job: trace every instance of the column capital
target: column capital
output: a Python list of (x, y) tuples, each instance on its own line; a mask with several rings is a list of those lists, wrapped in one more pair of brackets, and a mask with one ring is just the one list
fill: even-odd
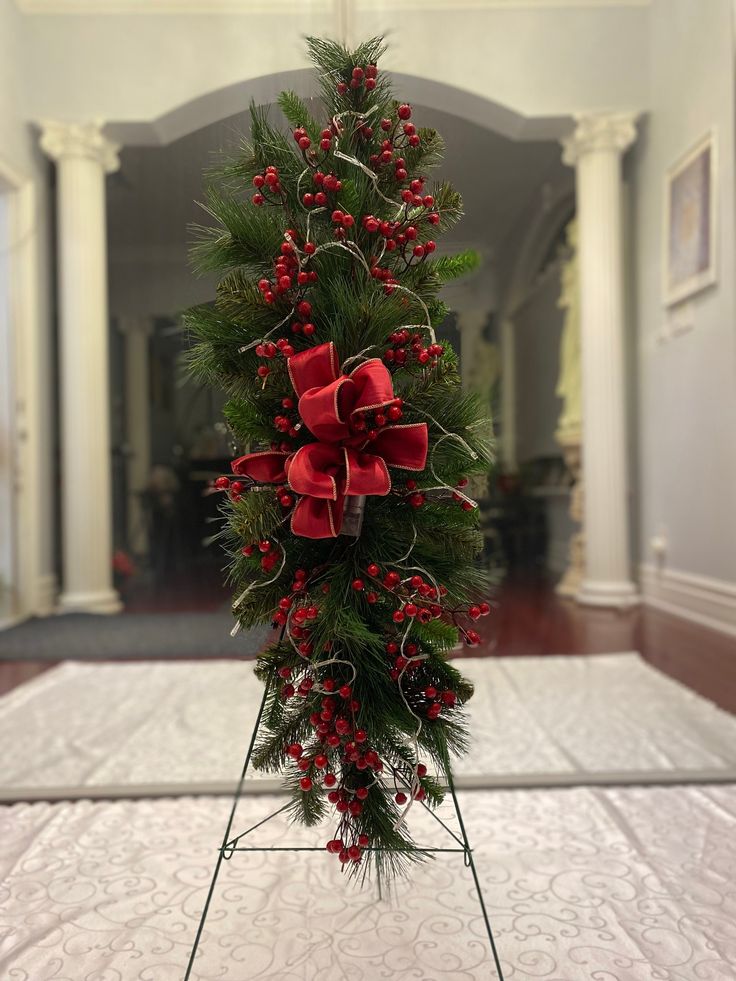
[(598, 151), (614, 151), (621, 154), (637, 139), (636, 122), (639, 114), (635, 112), (602, 112), (575, 114), (576, 125), (573, 132), (561, 140), (563, 151), (562, 162), (573, 167), (583, 155)]
[(100, 164), (106, 173), (111, 173), (117, 170), (120, 164), (118, 154), (120, 145), (108, 139), (103, 133), (103, 124), (99, 122), (89, 123), (70, 123), (52, 120), (43, 120), (40, 124), (41, 132), (40, 145), (45, 154), (56, 162), (70, 158), (80, 158), (91, 159)]

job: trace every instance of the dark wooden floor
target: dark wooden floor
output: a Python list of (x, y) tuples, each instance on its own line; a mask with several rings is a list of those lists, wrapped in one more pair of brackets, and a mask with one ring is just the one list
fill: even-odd
[[(575, 654), (595, 654), (638, 650), (653, 666), (726, 709), (736, 714), (736, 638), (703, 627), (686, 620), (643, 606), (625, 612), (584, 607), (558, 597), (547, 582), (507, 582), (495, 596), (493, 614), (481, 622), (484, 640), (480, 647), (470, 653), (474, 656), (533, 656)], [(50, 662), (17, 661), (0, 662), (0, 695), (53, 666)]]

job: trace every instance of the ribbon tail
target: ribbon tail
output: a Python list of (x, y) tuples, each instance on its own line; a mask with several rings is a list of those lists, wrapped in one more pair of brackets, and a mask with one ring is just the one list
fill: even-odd
[(341, 494), (336, 502), (307, 496), (301, 497), (294, 510), (291, 521), (291, 530), (295, 535), (312, 539), (334, 538), (339, 534), (342, 524), (344, 498)]

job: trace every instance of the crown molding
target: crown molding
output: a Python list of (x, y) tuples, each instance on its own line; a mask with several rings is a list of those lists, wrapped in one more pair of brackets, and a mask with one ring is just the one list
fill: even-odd
[[(274, 0), (15, 0), (15, 4), (22, 13), (30, 15), (164, 15), (168, 14), (211, 15), (223, 14), (247, 16), (258, 14), (274, 15)], [(501, 10), (505, 11), (583, 8), (640, 8), (650, 6), (652, 0), (355, 0), (356, 9), (416, 11)], [(277, 4), (279, 13), (334, 13), (334, 0), (282, 0)]]

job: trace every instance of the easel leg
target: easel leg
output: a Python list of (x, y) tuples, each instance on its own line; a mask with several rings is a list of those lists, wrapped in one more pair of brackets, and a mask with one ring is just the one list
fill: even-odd
[(475, 863), (457, 798), (451, 771), (448, 770), (448, 784), (452, 798), (465, 848), (466, 862), (470, 867), (473, 877), (478, 899), (487, 933), (495, 966), (498, 981), (504, 981), (504, 977), (484, 899)]
[(265, 684), (263, 696), (254, 726), (238, 784), (235, 793), (232, 806), (210, 885), (201, 916), (186, 971), (183, 981), (189, 981), (195, 958), (223, 860), (226, 845), (229, 841), (234, 820), (246, 775), (250, 762), (269, 690), (269, 685)]

